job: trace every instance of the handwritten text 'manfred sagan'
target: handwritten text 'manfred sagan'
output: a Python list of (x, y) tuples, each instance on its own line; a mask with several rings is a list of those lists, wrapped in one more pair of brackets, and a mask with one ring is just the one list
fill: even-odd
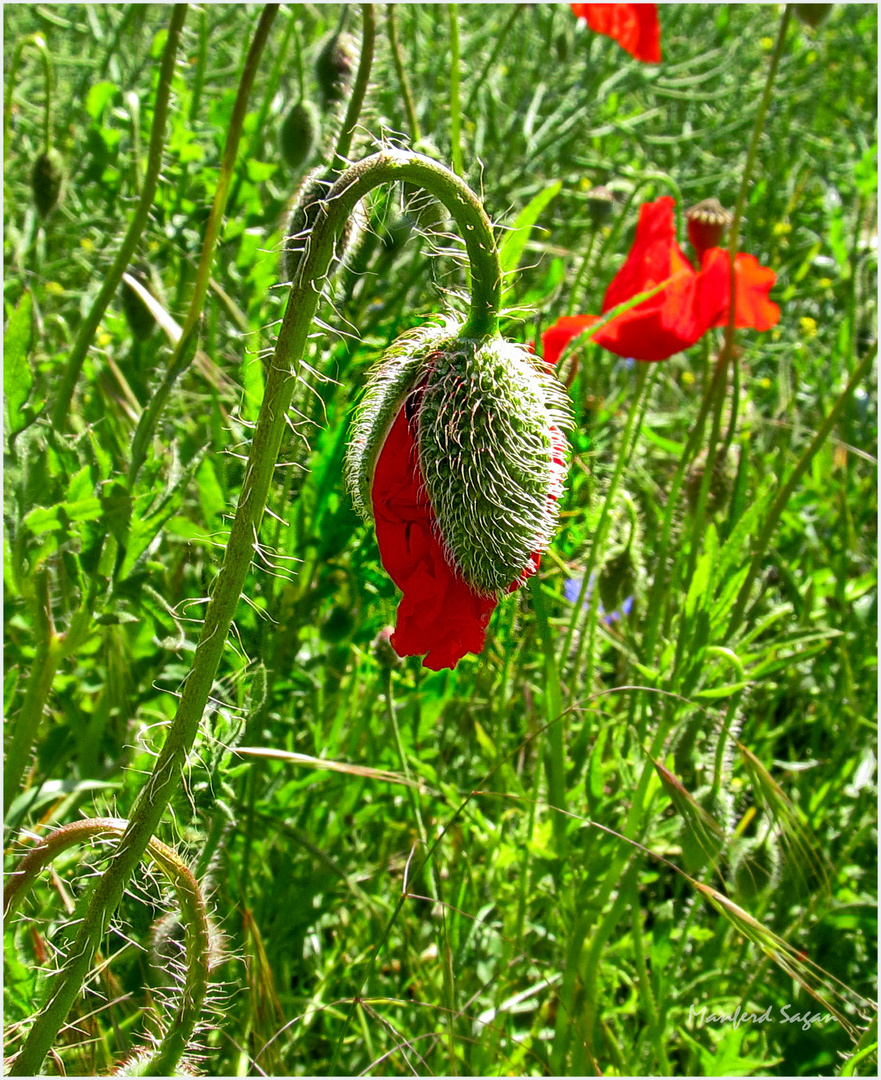
[(803, 1031), (809, 1030), (813, 1023), (826, 1023), (834, 1018), (828, 1013), (791, 1012), (792, 1005), (784, 1005), (780, 1007), (778, 1016), (774, 1016), (771, 1005), (762, 1013), (742, 1011), (739, 1004), (732, 1014), (722, 1014), (708, 1013), (707, 1005), (697, 1008), (692, 1004), (689, 1010), (689, 1024), (717, 1024), (730, 1023), (736, 1028), (745, 1023), (757, 1024), (766, 1023), (800, 1023)]

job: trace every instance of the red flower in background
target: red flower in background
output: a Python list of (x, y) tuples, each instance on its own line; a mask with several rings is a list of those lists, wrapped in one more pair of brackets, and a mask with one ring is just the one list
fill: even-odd
[[(620, 356), (650, 362), (662, 361), (694, 344), (709, 328), (728, 325), (730, 298), (730, 263), (727, 251), (717, 247), (704, 251), (697, 272), (676, 243), (673, 199), (667, 196), (641, 206), (634, 244), (624, 264), (608, 287), (602, 306), (604, 314), (642, 292), (662, 286), (657, 293), (606, 324), (591, 337), (594, 342)], [(761, 266), (753, 255), (739, 253), (735, 260), (735, 326), (765, 331), (778, 323), (780, 311), (767, 295), (777, 280), (774, 271)], [(581, 316), (561, 318), (545, 335), (558, 356), (569, 340), (584, 330), (597, 317)]]
[(660, 39), (660, 30), (655, 3), (600, 4), (573, 3), (571, 8), (576, 17), (585, 19), (592, 30), (613, 38), (633, 57), (647, 63), (661, 63)]

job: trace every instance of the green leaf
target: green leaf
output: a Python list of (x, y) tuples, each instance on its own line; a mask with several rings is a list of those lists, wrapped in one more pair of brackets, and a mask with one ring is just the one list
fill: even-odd
[(562, 188), (562, 181), (556, 181), (533, 198), (521, 212), (515, 221), (513, 228), (506, 237), (500, 249), (500, 261), (503, 274), (507, 274), (516, 269), (531, 233), (541, 213)]
[(6, 399), (9, 433), (15, 434), (27, 425), (27, 418), (22, 412), (33, 385), (33, 377), (28, 358), (30, 350), (32, 334), (32, 297), (29, 290), (25, 290), (18, 304), (9, 319), (4, 337), (4, 392)]
[(95, 84), (89, 89), (86, 100), (86, 110), (93, 120), (97, 120), (117, 91), (117, 87), (113, 82), (103, 81)]

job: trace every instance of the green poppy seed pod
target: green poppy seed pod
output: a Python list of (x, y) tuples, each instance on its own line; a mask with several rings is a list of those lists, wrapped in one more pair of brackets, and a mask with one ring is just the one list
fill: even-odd
[(687, 228), (689, 239), (700, 263), (704, 252), (709, 249), (720, 246), (726, 231), (733, 221), (733, 215), (723, 207), (716, 197), (711, 197), (700, 202), (686, 211)]
[(382, 668), (392, 669), (400, 666), (401, 660), (395, 651), (391, 641), (394, 634), (394, 627), (386, 626), (375, 637), (372, 644), (372, 651), (375, 659)]
[[(124, 279), (121, 285), (121, 296), (123, 312), (134, 337), (140, 341), (147, 341), (157, 327), (156, 319), (145, 302)], [(160, 294), (149, 268), (145, 266), (129, 266), (127, 273), (135, 279), (160, 302)]]
[[(418, 329), (395, 341), (373, 372), (355, 417), (345, 471), (358, 511), (370, 518), (388, 493), (376, 487), (377, 464), (393, 424), (404, 414), (413, 438), (414, 471), (409, 479), (425, 503), (449, 568), (478, 596), (498, 598), (535, 570), (538, 554), (548, 546), (555, 528), (567, 447), (562, 432), (571, 427), (571, 405), (552, 370), (523, 346), (497, 338), (473, 340), (462, 336), (460, 324), (450, 319), (445, 326)], [(383, 550), (382, 534), (379, 547), (387, 570), (396, 553)]]
[(814, 4), (810, 3), (794, 4), (795, 15), (804, 23), (815, 30), (828, 16), (832, 9), (833, 5), (820, 3)]
[(345, 99), (351, 85), (357, 54), (357, 46), (351, 35), (343, 31), (333, 33), (327, 38), (319, 51), (316, 61), (315, 74), (325, 105), (333, 105)]
[(297, 172), (304, 166), (311, 156), (319, 139), (321, 126), (318, 110), (310, 101), (302, 100), (292, 106), (283, 120), (280, 131), (280, 148), (283, 159), (292, 171)]
[(598, 186), (591, 189), (586, 195), (588, 212), (594, 227), (598, 228), (608, 223), (611, 218), (615, 203), (615, 193), (606, 186)]
[[(296, 194), (287, 226), (282, 255), (282, 272), (286, 281), (293, 282), (296, 278), (311, 231), (322, 211), (324, 197), (331, 188), (336, 177), (327, 178), (325, 171), (320, 168), (306, 175)], [(342, 232), (336, 243), (335, 252), (327, 273), (328, 278), (332, 277), (356, 251), (363, 238), (369, 220), (363, 201), (359, 201), (347, 219)]]
[(53, 148), (39, 155), (34, 164), (31, 179), (35, 205), (41, 217), (46, 219), (58, 203), (61, 197), (65, 176), (64, 162), (58, 151)]

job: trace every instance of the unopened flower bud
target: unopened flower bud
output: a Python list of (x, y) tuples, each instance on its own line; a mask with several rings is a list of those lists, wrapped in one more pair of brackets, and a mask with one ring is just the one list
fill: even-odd
[(404, 594), (391, 642), (400, 656), (428, 653), (423, 665), (433, 669), (454, 666), (465, 653), (482, 650), (487, 623), (500, 597), (518, 586), (537, 570), (540, 555), (553, 537), (565, 468), (567, 445), (562, 431), (572, 425), (569, 400), (549, 367), (522, 346), (499, 339), (462, 338), (460, 325), (452, 320), (445, 325), (419, 329), (395, 341), (372, 374), (356, 416), (346, 462), (347, 479), (359, 513), (374, 520), (382, 564)]
[(335, 32), (327, 38), (321, 48), (316, 59), (315, 76), (326, 105), (335, 104), (344, 99), (351, 85), (357, 51), (355, 42), (351, 35), (345, 32)]
[(816, 3), (802, 3), (794, 5), (795, 14), (802, 22), (814, 29), (816, 29), (828, 16), (833, 6), (832, 4)]
[(726, 231), (733, 221), (733, 215), (724, 208), (716, 198), (712, 197), (704, 200), (687, 210), (686, 215), (688, 236), (696, 255), (699, 265), (705, 251), (715, 247), (719, 247)]
[(588, 191), (586, 198), (589, 215), (595, 228), (599, 228), (610, 220), (615, 204), (615, 195), (612, 190), (604, 186), (597, 186)]
[[(310, 233), (318, 219), (325, 198), (335, 178), (328, 178), (323, 169), (318, 169), (306, 175), (295, 196), (287, 227), (282, 256), (282, 268), (285, 280), (291, 283), (295, 280), (303, 255), (307, 248)], [(363, 238), (368, 218), (362, 201), (357, 203), (353, 211), (348, 217), (342, 232), (336, 243), (334, 255), (326, 275), (331, 278), (348, 258), (352, 256)]]
[(292, 106), (284, 118), (280, 131), (280, 148), (282, 156), (292, 171), (296, 172), (308, 161), (314, 150), (320, 134), (320, 119), (316, 107), (308, 100), (301, 100)]
[(65, 170), (63, 160), (57, 150), (53, 149), (39, 155), (34, 164), (31, 179), (35, 205), (41, 217), (46, 219), (60, 200), (65, 177)]
[(391, 643), (394, 632), (394, 627), (386, 626), (375, 637), (372, 644), (373, 655), (381, 667), (390, 669), (400, 666), (401, 660)]

